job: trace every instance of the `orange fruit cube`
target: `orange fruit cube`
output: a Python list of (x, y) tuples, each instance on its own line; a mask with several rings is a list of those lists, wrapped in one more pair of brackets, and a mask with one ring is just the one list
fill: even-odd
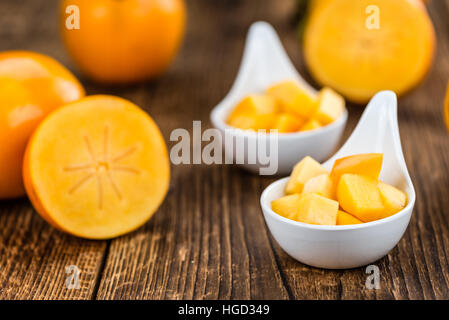
[(245, 115), (252, 114), (273, 114), (278, 112), (278, 106), (276, 101), (274, 98), (267, 95), (249, 95), (240, 101), (238, 105), (234, 108), (229, 117), (230, 120), (235, 116)]
[(407, 202), (407, 195), (400, 190), (392, 186), (385, 183), (379, 181), (378, 185), (380, 193), (385, 209), (386, 216), (392, 215), (402, 210), (406, 206)]
[(347, 173), (342, 175), (337, 186), (337, 198), (340, 205), (345, 211), (353, 215), (364, 222), (368, 222), (384, 218), (385, 216), (385, 209), (378, 186), (378, 181), (368, 176)]
[(314, 116), (322, 125), (326, 125), (332, 123), (342, 115), (345, 109), (345, 102), (344, 98), (333, 90), (329, 88), (323, 88), (320, 92), (318, 96), (318, 110)]
[(317, 176), (310, 178), (304, 185), (302, 193), (315, 193), (327, 198), (331, 199), (335, 199), (335, 187), (330, 175), (326, 173), (327, 174), (321, 174)]
[(275, 200), (271, 202), (272, 209), (273, 211), (282, 216), (289, 219), (293, 219), (298, 215), (299, 211), (299, 205), (300, 195), (298, 194), (294, 194), (292, 195), (288, 195)]
[(318, 120), (314, 119), (310, 119), (301, 129), (301, 131), (308, 131), (318, 129), (322, 127), (322, 126)]
[(301, 88), (299, 84), (292, 80), (290, 81), (285, 81), (277, 84), (267, 89), (267, 94), (268, 94), (277, 99), (285, 112), (296, 114), (302, 118), (310, 118), (315, 112), (317, 108), (316, 98), (305, 90), (306, 89)]
[(272, 115), (258, 115), (254, 114), (252, 115), (239, 115), (232, 118), (228, 123), (230, 126), (244, 130), (252, 130), (256, 131), (260, 129), (265, 129), (270, 130), (273, 126), (273, 119)]
[(363, 223), (362, 221), (351, 215), (341, 210), (338, 211), (337, 220), (337, 225), (348, 225), (359, 224)]
[(307, 156), (295, 165), (290, 177), (286, 186), (285, 192), (286, 194), (301, 193), (303, 190), (304, 185), (309, 179), (324, 173), (328, 173), (321, 164), (316, 161), (311, 157)]
[(370, 177), (374, 179), (378, 179), (382, 166), (383, 158), (383, 154), (377, 153), (369, 153), (365, 154), (359, 154), (346, 157), (336, 160), (331, 171), (331, 176), (337, 184), (342, 175), (348, 173), (364, 175)]
[(295, 132), (299, 131), (299, 130), (304, 123), (304, 121), (300, 118), (294, 115), (287, 113), (282, 113), (278, 115), (277, 115), (273, 129), (277, 129), (279, 133), (286, 133)]
[(228, 119), (227, 123), (231, 126), (245, 130), (272, 129), (274, 122), (274, 114), (278, 112), (278, 106), (275, 99), (266, 95), (251, 95), (244, 98), (234, 109)]
[(321, 196), (316, 194), (310, 193), (300, 195), (299, 206), (299, 212), (295, 220), (302, 222), (311, 224), (324, 225), (336, 225), (338, 210), (339, 206), (338, 202)]

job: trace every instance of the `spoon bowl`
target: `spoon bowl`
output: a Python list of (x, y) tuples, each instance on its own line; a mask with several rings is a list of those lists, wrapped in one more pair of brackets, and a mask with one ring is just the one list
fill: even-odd
[[(284, 190), (289, 177), (281, 179), (268, 186), (261, 195), (261, 204), (265, 220), (272, 235), (282, 248), (291, 256), (301, 262), (311, 266), (329, 269), (343, 269), (359, 267), (369, 264), (385, 256), (399, 241), (403, 235), (409, 223), (415, 202), (416, 197), (414, 188), (408, 172), (402, 151), (397, 120), (397, 102), (396, 95), (390, 91), (384, 91), (379, 93), (370, 101), (353, 133), (347, 141), (335, 155), (322, 165), (330, 171), (335, 160), (339, 158), (362, 153), (383, 153), (384, 157), (383, 165), (380, 175), (380, 180), (395, 186), (406, 193), (408, 198), (407, 206), (399, 212), (387, 218), (363, 224), (338, 226), (326, 226), (307, 224), (287, 219), (275, 213), (271, 208), (271, 202), (285, 195)], [(302, 160), (298, 157), (296, 161)]]
[[(223, 136), (227, 133), (232, 139), (243, 141), (245, 146), (262, 144), (269, 140), (268, 135), (233, 128), (227, 125), (226, 120), (239, 101), (248, 95), (264, 91), (272, 85), (285, 80), (294, 80), (309, 94), (316, 96), (317, 92), (301, 77), (288, 57), (275, 31), (271, 25), (265, 22), (256, 22), (251, 26), (248, 34), (243, 57), (238, 74), (230, 92), (213, 110), (211, 114), (211, 120), (214, 127), (220, 130)], [(277, 147), (277, 154), (269, 156), (277, 158), (277, 169), (269, 174), (286, 174), (291, 171), (298, 158), (309, 155), (319, 161), (327, 159), (336, 149), (343, 133), (348, 118), (347, 109), (342, 116), (331, 124), (316, 130), (302, 132), (279, 134), (276, 139)], [(247, 147), (242, 150), (243, 154), (237, 155), (242, 159), (257, 159), (253, 164), (246, 161), (237, 161), (233, 145), (224, 143), (225, 154), (233, 154), (233, 162), (253, 172), (261, 173), (266, 164), (261, 161), (253, 149)]]

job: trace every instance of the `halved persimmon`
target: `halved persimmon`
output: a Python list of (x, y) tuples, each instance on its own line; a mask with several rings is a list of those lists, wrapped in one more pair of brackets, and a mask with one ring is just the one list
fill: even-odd
[(134, 230), (150, 219), (162, 202), (168, 190), (170, 177), (170, 166), (166, 145), (158, 127), (149, 115), (127, 100), (110, 96), (91, 96), (65, 106), (50, 114), (36, 129), (27, 147), (23, 170), (25, 186), (31, 201), (41, 216), (51, 224), (61, 230), (80, 237), (92, 239), (103, 239), (115, 237)]
[(397, 95), (402, 95), (420, 83), (432, 65), (436, 44), (435, 29), (423, 3), (416, 0), (332, 0), (330, 1), (314, 1), (305, 25), (303, 48), (305, 61), (312, 75), (321, 85), (331, 87), (350, 100), (363, 104), (369, 101), (374, 94), (382, 90), (393, 90)]

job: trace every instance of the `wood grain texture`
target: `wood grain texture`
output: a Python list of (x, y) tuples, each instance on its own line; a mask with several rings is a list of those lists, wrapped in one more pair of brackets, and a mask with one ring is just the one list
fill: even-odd
[[(364, 268), (340, 271), (319, 270), (300, 264), (283, 252), (271, 236), (265, 224), (259, 205), (259, 198), (263, 189), (276, 178), (255, 176), (232, 166), (204, 165), (172, 166), (171, 188), (165, 202), (149, 223), (131, 234), (109, 241), (86, 241), (65, 235), (47, 225), (34, 211), (27, 200), (0, 202), (0, 299), (449, 299), (449, 138), (442, 119), (442, 104), (449, 73), (449, 22), (446, 4), (442, 1), (433, 1), (429, 9), (438, 34), (438, 47), (433, 69), (418, 88), (400, 100), (399, 119), (404, 152), (417, 193), (417, 200), (413, 216), (408, 229), (398, 246), (376, 264), (381, 270), (380, 290), (368, 290), (365, 286), (367, 275)], [(167, 141), (173, 128), (185, 128), (192, 131), (192, 120), (201, 120), (204, 128), (210, 127), (209, 112), (226, 94), (236, 76), (248, 27), (253, 21), (264, 20), (274, 25), (296, 66), (309, 82), (318, 87), (307, 73), (303, 64), (294, 23), (294, 0), (275, 1), (231, 0), (224, 1), (192, 0), (188, 2), (189, 20), (186, 38), (180, 54), (168, 72), (162, 78), (144, 84), (115, 88), (99, 86), (80, 76), (89, 94), (102, 93), (119, 95), (131, 100), (146, 110), (158, 123)], [(0, 50), (28, 49), (50, 54), (77, 72), (59, 41), (57, 26), (57, 1), (39, 0), (3, 0), (0, 4), (0, 24)], [(69, 291), (65, 285), (66, 277), (65, 268), (69, 265), (77, 265), (81, 272), (81, 289)], [(349, 105), (350, 119), (344, 136), (349, 136), (361, 114), (363, 107)]]

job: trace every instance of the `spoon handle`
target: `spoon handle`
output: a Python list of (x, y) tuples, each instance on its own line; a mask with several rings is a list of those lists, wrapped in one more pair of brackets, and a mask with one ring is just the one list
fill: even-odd
[(260, 21), (252, 24), (248, 33), (242, 60), (236, 80), (231, 90), (231, 93), (240, 91), (242, 87), (246, 87), (251, 84), (253, 90), (262, 91), (274, 83), (290, 79), (294, 79), (309, 92), (315, 96), (316, 90), (311, 87), (299, 74), (289, 58), (274, 28), (270, 24)]

